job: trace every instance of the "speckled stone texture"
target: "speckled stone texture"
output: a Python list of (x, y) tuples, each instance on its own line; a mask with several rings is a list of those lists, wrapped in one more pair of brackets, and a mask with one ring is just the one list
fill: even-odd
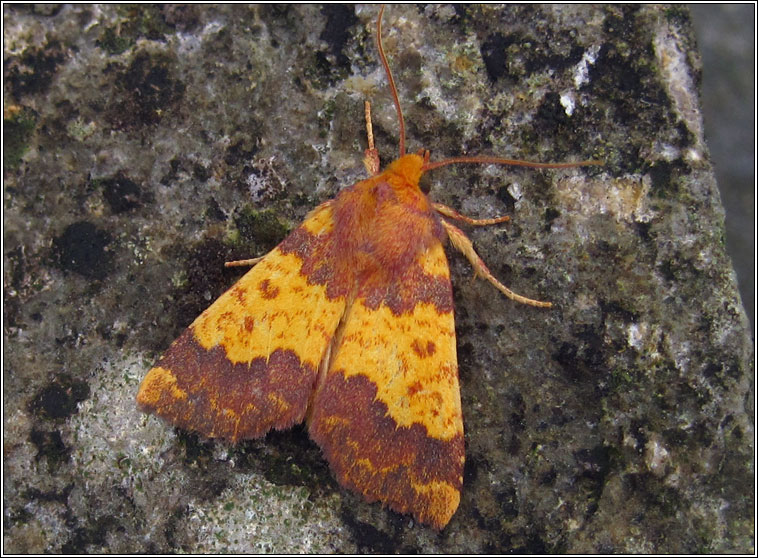
[(171, 341), (242, 272), (222, 268), (225, 260), (256, 256), (276, 245), (313, 207), (363, 177), (363, 99), (373, 102), (375, 134), (385, 164), (397, 154), (397, 123), (372, 36), (377, 6), (4, 6), (4, 551), (9, 553), (270, 552), (391, 552), (752, 553), (753, 549), (753, 343), (724, 245), (723, 213), (702, 131), (698, 99), (699, 61), (686, 8), (657, 6), (390, 6), (385, 15), (385, 43), (407, 119), (409, 149), (429, 148), (435, 158), (460, 154), (489, 154), (542, 161), (601, 159), (605, 166), (557, 171), (463, 166), (435, 170), (423, 180), (433, 199), (476, 217), (511, 214), (512, 223), (469, 231), (479, 251), (495, 274), (518, 293), (555, 302), (550, 310), (517, 305), (472, 276), (465, 259), (451, 253), (467, 457), (461, 506), (446, 529), (439, 534), (341, 489), (302, 427), (234, 446), (201, 439), (136, 411), (137, 383)]

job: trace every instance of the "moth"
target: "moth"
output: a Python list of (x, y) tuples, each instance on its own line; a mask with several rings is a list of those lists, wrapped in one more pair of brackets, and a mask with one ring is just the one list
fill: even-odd
[(319, 446), (341, 485), (439, 530), (447, 525), (459, 505), (463, 479), (464, 435), (456, 353), (452, 286), (443, 244), (448, 241), (468, 258), (476, 272), (509, 298), (532, 306), (548, 307), (552, 305), (513, 293), (492, 275), (464, 233), (450, 222), (456, 220), (472, 225), (494, 225), (509, 218), (473, 219), (432, 201), (418, 187), (423, 173), (457, 163), (516, 165), (540, 168), (561, 168), (598, 164), (594, 161), (547, 164), (488, 157), (456, 157), (433, 162), (427, 150), (406, 154), (404, 121), (394, 81), (382, 44), (382, 7), (376, 22), (377, 47), (397, 112), (399, 131), (399, 157), (382, 171), (373, 141), (369, 103), (365, 105), (368, 146), (363, 161), (370, 176), (313, 209), (301, 224), (266, 256), (239, 263), (254, 266), (190, 325), (145, 376), (137, 396), (139, 407), (180, 427), (208, 437), (236, 441), (262, 437), (272, 429), (286, 429), (305, 421), (310, 436)]

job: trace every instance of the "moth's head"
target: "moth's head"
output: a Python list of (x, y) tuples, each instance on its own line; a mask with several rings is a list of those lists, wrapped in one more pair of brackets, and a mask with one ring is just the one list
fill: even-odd
[(395, 160), (387, 167), (386, 172), (392, 173), (397, 175), (404, 181), (417, 187), (420, 179), (424, 171), (425, 158), (421, 155), (417, 154), (406, 154)]

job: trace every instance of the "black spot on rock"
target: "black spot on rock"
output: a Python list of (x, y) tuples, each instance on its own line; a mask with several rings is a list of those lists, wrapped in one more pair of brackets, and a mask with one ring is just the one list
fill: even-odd
[(320, 36), (320, 39), (326, 41), (329, 46), (329, 51), (335, 58), (337, 64), (343, 67), (349, 66), (349, 60), (343, 51), (350, 37), (349, 28), (358, 22), (353, 8), (342, 4), (327, 4), (322, 7), (321, 12), (327, 19), (326, 25)]
[(559, 126), (567, 125), (570, 121), (565, 109), (560, 102), (560, 96), (554, 92), (547, 92), (537, 111), (537, 117), (546, 130), (555, 131)]
[(117, 176), (100, 181), (103, 191), (103, 196), (114, 214), (122, 213), (140, 206), (143, 194), (138, 184), (123, 175), (117, 175)]
[(183, 97), (185, 86), (181, 81), (175, 78), (173, 70), (176, 66), (176, 62), (167, 56), (149, 54), (143, 51), (135, 56), (128, 68), (115, 80), (120, 93), (121, 101), (115, 102), (108, 118), (117, 128), (128, 128), (158, 123), (167, 111)]
[(494, 33), (486, 38), (482, 44), (480, 49), (489, 77), (493, 81), (505, 76), (507, 72), (506, 67), (506, 50), (516, 39), (512, 34), (507, 37), (500, 33)]
[(107, 250), (112, 240), (111, 235), (90, 222), (81, 221), (69, 225), (60, 236), (53, 239), (53, 252), (56, 263), (60, 269), (78, 273), (90, 279), (104, 279), (112, 269), (110, 267), (112, 256)]
[(64, 419), (76, 413), (78, 403), (88, 398), (90, 393), (89, 386), (84, 382), (78, 381), (67, 375), (59, 375), (52, 382), (38, 392), (29, 404), (29, 410), (42, 418), (53, 419)]
[(54, 469), (62, 463), (68, 461), (70, 453), (70, 449), (64, 444), (60, 432), (56, 430), (50, 432), (37, 429), (33, 429), (30, 434), (31, 441), (37, 449), (36, 461), (39, 461), (46, 457), (49, 469)]
[(61, 546), (61, 552), (64, 554), (83, 554), (87, 553), (90, 547), (103, 547), (106, 543), (108, 539), (108, 534), (113, 531), (118, 532), (124, 532), (124, 527), (122, 521), (111, 515), (95, 518), (84, 527), (80, 526), (73, 529), (70, 539)]
[(238, 138), (226, 149), (224, 156), (224, 161), (229, 167), (251, 161), (260, 149), (260, 145), (257, 138), (247, 136)]
[(44, 48), (28, 48), (18, 57), (12, 57), (7, 59), (4, 64), (7, 82), (14, 97), (18, 98), (25, 95), (34, 94), (44, 94), (49, 88), (58, 67), (64, 59), (63, 50), (58, 41), (50, 41)]
[(265, 478), (270, 482), (277, 485), (296, 486), (307, 486), (312, 494), (320, 492), (338, 490), (337, 485), (319, 448), (310, 439), (305, 426), (301, 424), (284, 431), (272, 430), (267, 434), (265, 442), (267, 447), (272, 451), (264, 457), (262, 465)]
[(519, 504), (517, 490), (512, 486), (508, 486), (499, 492), (496, 499), (499, 505), (503, 517), (509, 520), (515, 519), (519, 514)]
[(354, 515), (345, 509), (342, 514), (343, 521), (352, 533), (359, 553), (393, 554), (398, 548), (399, 542), (385, 533), (368, 523), (359, 521), (355, 519)]

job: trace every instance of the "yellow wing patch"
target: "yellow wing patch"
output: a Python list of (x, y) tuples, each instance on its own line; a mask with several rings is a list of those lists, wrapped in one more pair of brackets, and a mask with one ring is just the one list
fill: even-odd
[[(359, 297), (346, 312), (344, 327), (335, 340), (335, 355), (325, 379), (314, 400), (310, 425), (311, 436), (322, 448), (340, 482), (362, 493), (369, 501), (380, 500), (401, 513), (413, 513), (418, 520), (442, 528), (448, 521), (459, 504), (464, 458), (463, 427), (457, 370), (452, 296), (446, 259), (441, 243), (437, 242), (419, 257), (414, 268), (424, 274), (409, 273), (399, 281), (423, 277), (445, 280), (448, 287), (444, 296), (437, 292), (437, 302), (417, 302), (398, 313), (385, 303), (373, 308)], [(406, 291), (414, 292), (411, 284)]]
[(171, 346), (142, 382), (137, 400), (144, 410), (154, 413), (181, 427), (196, 431), (206, 436), (237, 439), (261, 436), (272, 428), (286, 428), (303, 420), (315, 382), (318, 366), (330, 343), (345, 308), (345, 296), (330, 297), (327, 292), (328, 283), (312, 281), (304, 271), (305, 267), (324, 266), (310, 247), (320, 246), (323, 252), (332, 242), (331, 206), (324, 204), (311, 213), (304, 223), (199, 316)]
[(289, 350), (298, 354), (302, 363), (316, 368), (344, 310), (344, 300), (328, 300), (325, 285), (309, 284), (308, 278), (301, 274), (302, 261), (296, 254), (284, 254), (277, 247), (251, 270), (233, 287), (198, 317), (191, 327), (199, 344), (207, 350), (217, 346), (223, 347), (227, 358), (231, 363), (248, 363), (257, 358), (268, 358), (274, 349)]
[(452, 312), (439, 313), (434, 305), (420, 302), (408, 313), (397, 316), (385, 305), (371, 311), (358, 299), (349, 311), (344, 332), (331, 370), (341, 370), (346, 378), (358, 375), (364, 376), (377, 386), (376, 399), (387, 405), (387, 413), (400, 427), (408, 427), (415, 423), (423, 425), (430, 436), (446, 441), (463, 430), (456, 361), (454, 322)]

